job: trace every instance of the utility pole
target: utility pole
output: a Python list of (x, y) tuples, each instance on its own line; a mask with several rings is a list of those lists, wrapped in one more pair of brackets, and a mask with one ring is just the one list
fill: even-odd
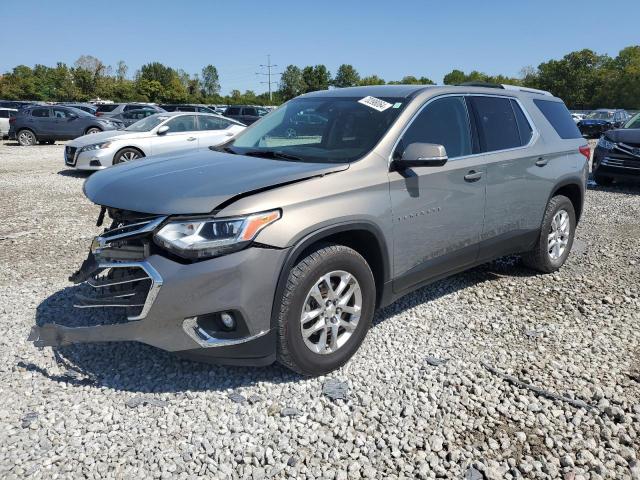
[(268, 77), (268, 80), (260, 82), (262, 84), (268, 84), (269, 100), (272, 101), (272, 84), (277, 82), (271, 80), (272, 75), (278, 75), (275, 73), (272, 74), (272, 69), (279, 65), (271, 64), (270, 54), (266, 56), (268, 60), (267, 64), (260, 65), (260, 68), (265, 68), (268, 70), (265, 72), (256, 72), (256, 75), (263, 75)]

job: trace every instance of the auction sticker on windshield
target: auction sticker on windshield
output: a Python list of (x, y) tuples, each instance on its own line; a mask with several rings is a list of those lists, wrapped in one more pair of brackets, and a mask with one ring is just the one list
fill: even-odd
[(391, 107), (392, 104), (372, 96), (368, 96), (357, 101), (360, 103), (381, 112)]

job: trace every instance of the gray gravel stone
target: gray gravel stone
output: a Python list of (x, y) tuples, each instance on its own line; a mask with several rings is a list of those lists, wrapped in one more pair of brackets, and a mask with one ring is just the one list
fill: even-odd
[[(62, 145), (23, 148), (0, 143), (0, 427), (0, 479), (85, 478), (298, 478), (303, 479), (346, 478), (465, 478), (467, 472), (510, 478), (639, 479), (640, 371), (640, 268), (640, 187), (617, 185), (604, 189), (590, 184), (574, 250), (562, 270), (548, 275), (534, 275), (514, 257), (497, 261), (422, 288), (376, 313), (373, 324), (359, 351), (343, 368), (326, 378), (303, 378), (276, 366), (261, 368), (222, 367), (191, 362), (139, 343), (106, 343), (39, 349), (24, 341), (34, 322), (53, 321), (72, 326), (104, 321), (109, 315), (71, 309), (74, 288), (67, 279), (83, 261), (92, 238), (101, 230), (94, 226), (99, 210), (81, 195), (86, 175), (68, 172), (63, 166)], [(525, 383), (598, 408), (592, 411), (542, 397), (503, 380), (482, 367), (481, 360)], [(348, 398), (329, 402), (322, 391), (330, 379), (348, 383)], [(239, 393), (246, 401), (235, 403), (228, 393)], [(431, 366), (428, 358), (449, 360)]]

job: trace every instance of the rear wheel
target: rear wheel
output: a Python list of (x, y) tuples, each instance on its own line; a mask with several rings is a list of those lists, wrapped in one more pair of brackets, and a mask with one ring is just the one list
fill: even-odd
[(24, 129), (19, 131), (17, 135), (18, 143), (22, 146), (30, 146), (35, 145), (37, 141), (37, 137), (32, 131)]
[(115, 154), (113, 164), (125, 163), (134, 160), (140, 159), (145, 156), (139, 150), (132, 148), (123, 148)]
[(576, 225), (576, 216), (572, 202), (566, 197), (558, 194), (549, 201), (543, 220), (540, 235), (534, 249), (523, 257), (524, 263), (529, 267), (544, 273), (550, 273), (559, 269), (566, 261), (573, 243)]
[(365, 259), (354, 250), (343, 245), (325, 244), (319, 246), (296, 264), (290, 272), (280, 306), (278, 333), (278, 362), (304, 375), (321, 375), (336, 369), (346, 363), (357, 350), (367, 333), (374, 313), (376, 290), (373, 275)]

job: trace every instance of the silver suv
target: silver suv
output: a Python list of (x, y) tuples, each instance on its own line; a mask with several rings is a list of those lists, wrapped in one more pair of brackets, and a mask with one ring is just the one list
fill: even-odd
[[(505, 255), (522, 254), (526, 265), (545, 273), (556, 271), (567, 260), (582, 209), (588, 170), (589, 151), (563, 102), (546, 92), (514, 87), (375, 86), (338, 89), (311, 93), (293, 99), (217, 149), (119, 165), (90, 176), (83, 189), (88, 198), (101, 207), (99, 224), (108, 212), (111, 225), (93, 241), (91, 254), (71, 280), (89, 284), (91, 292), (77, 295), (78, 308), (113, 307), (126, 317), (79, 328), (50, 324), (34, 328), (29, 338), (40, 346), (99, 341), (135, 340), (197, 359), (235, 364), (264, 365), (276, 361), (306, 375), (324, 374), (343, 365), (355, 353), (369, 329), (375, 309), (436, 280)], [(290, 132), (291, 121), (301, 122), (312, 117), (313, 125)]]

